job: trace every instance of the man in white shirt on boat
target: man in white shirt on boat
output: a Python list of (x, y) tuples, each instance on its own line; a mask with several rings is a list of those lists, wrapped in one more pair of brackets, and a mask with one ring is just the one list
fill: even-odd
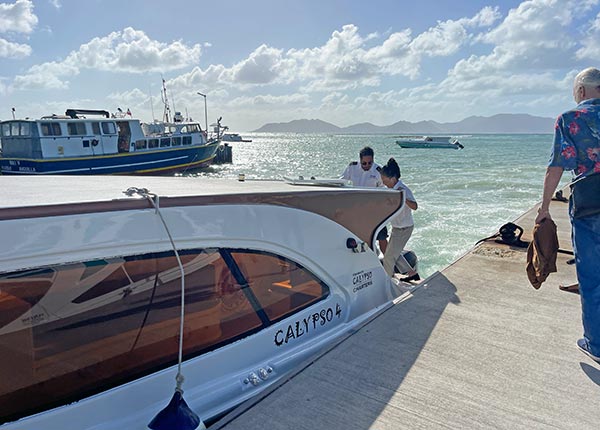
[(380, 166), (374, 162), (374, 153), (373, 149), (367, 146), (362, 149), (359, 153), (359, 162), (354, 161), (347, 166), (342, 175), (341, 179), (351, 180), (354, 186), (361, 187), (382, 187), (384, 186), (379, 172)]
[[(367, 146), (359, 151), (359, 162), (353, 161), (347, 166), (342, 175), (341, 179), (350, 180), (354, 186), (361, 187), (384, 187), (381, 177), (380, 172), (381, 167), (374, 162), (374, 152), (371, 147)], [(378, 246), (384, 254), (387, 247), (387, 228), (384, 227), (377, 236)]]

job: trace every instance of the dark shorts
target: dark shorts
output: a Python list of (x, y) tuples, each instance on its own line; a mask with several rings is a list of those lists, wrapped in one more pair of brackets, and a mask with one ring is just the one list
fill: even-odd
[(378, 240), (386, 240), (388, 235), (387, 227), (384, 227), (378, 234), (376, 238)]

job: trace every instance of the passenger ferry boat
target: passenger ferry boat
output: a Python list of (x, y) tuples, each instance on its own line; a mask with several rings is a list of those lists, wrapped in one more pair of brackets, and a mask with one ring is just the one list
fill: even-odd
[(111, 116), (108, 111), (68, 109), (64, 115), (54, 115), (35, 120), (24, 120), (16, 119), (0, 122), (0, 133), (2, 144), (2, 153), (0, 157), (0, 170), (3, 175), (94, 174), (157, 174), (178, 172), (208, 166), (214, 157), (220, 142), (220, 134), (209, 139), (198, 123), (186, 121), (175, 115), (174, 120), (143, 124), (138, 120), (120, 112)]
[(458, 149), (463, 149), (464, 147), (457, 139), (449, 136), (400, 136), (400, 139), (395, 142), (402, 148), (435, 148)]
[(55, 429), (144, 429), (177, 391), (203, 424), (209, 425), (236, 406), (289, 377), (299, 367), (387, 308), (403, 293), (387, 276), (374, 251), (376, 233), (403, 205), (402, 193), (391, 190), (260, 181), (208, 180), (201, 187), (185, 178), (107, 176), (100, 181), (92, 177), (17, 177), (0, 176), (0, 237), (7, 246), (0, 247), (0, 429), (24, 430)]

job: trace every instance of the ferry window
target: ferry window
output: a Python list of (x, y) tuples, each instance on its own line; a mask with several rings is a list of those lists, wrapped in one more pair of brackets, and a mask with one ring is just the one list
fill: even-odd
[[(0, 274), (0, 367), (17, 376), (0, 379), (0, 422), (11, 421), (38, 409), (68, 403), (175, 364), (177, 360), (181, 286), (180, 271), (173, 251), (48, 267), (43, 270)], [(241, 287), (218, 250), (190, 250), (180, 252), (185, 272), (185, 357), (193, 357), (241, 338), (260, 329), (264, 325), (252, 306), (247, 285)]]
[(162, 138), (160, 141), (160, 147), (169, 147), (170, 145), (170, 138)]
[(25, 122), (21, 122), (20, 125), (20, 131), (19, 135), (22, 136), (28, 136), (31, 134), (31, 130), (30, 123)]
[(95, 135), (99, 135), (100, 133), (100, 124), (97, 122), (92, 122), (92, 133)]
[(19, 136), (20, 132), (19, 131), (19, 123), (17, 122), (12, 122), (11, 125), (11, 130), (10, 134), (13, 136)]
[(191, 145), (192, 141), (192, 137), (190, 136), (183, 136), (183, 145)]
[(194, 133), (195, 132), (199, 132), (200, 130), (198, 125), (196, 124), (191, 124), (193, 125), (188, 125), (188, 132)]
[(260, 252), (243, 251), (230, 253), (238, 265), (253, 294), (267, 315), (270, 321), (276, 321), (300, 310), (322, 299), (328, 295), (328, 288), (312, 274), (299, 265), (282, 257)]
[(60, 124), (55, 122), (44, 122), (40, 124), (41, 134), (44, 136), (58, 136), (62, 135)]
[(103, 134), (116, 134), (116, 128), (114, 123), (112, 122), (102, 122), (102, 130)]
[(173, 137), (172, 140), (172, 146), (180, 146), (181, 144), (181, 137)]
[(10, 123), (2, 123), (1, 128), (2, 136), (10, 136)]
[(86, 135), (86, 128), (85, 123), (81, 122), (69, 122), (71, 123), (67, 123), (67, 128), (69, 136), (70, 135)]
[(142, 149), (146, 149), (147, 147), (147, 141), (145, 140), (137, 140), (135, 143), (135, 149), (137, 150)]
[(154, 148), (158, 147), (159, 143), (159, 140), (157, 139), (149, 139), (148, 142), (148, 148)]

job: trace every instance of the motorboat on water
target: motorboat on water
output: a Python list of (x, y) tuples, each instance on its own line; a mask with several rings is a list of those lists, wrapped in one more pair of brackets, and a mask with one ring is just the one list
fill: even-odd
[(463, 149), (464, 147), (457, 139), (449, 136), (400, 136), (400, 139), (396, 140), (396, 143), (402, 148), (440, 148), (459, 149)]
[(250, 139), (243, 139), (242, 136), (236, 133), (224, 133), (222, 137), (222, 140), (226, 142), (252, 142), (252, 140)]
[(206, 426), (232, 409), (286, 379), (301, 366), (389, 307), (403, 292), (389, 279), (373, 250), (377, 232), (403, 205), (402, 193), (387, 189), (364, 189), (338, 185), (206, 179), (202, 186), (186, 177), (143, 177), (107, 176), (102, 178), (63, 176), (28, 177), (0, 176), (0, 236), (5, 246), (0, 247), (0, 429), (145, 429), (173, 397), (180, 396)]

